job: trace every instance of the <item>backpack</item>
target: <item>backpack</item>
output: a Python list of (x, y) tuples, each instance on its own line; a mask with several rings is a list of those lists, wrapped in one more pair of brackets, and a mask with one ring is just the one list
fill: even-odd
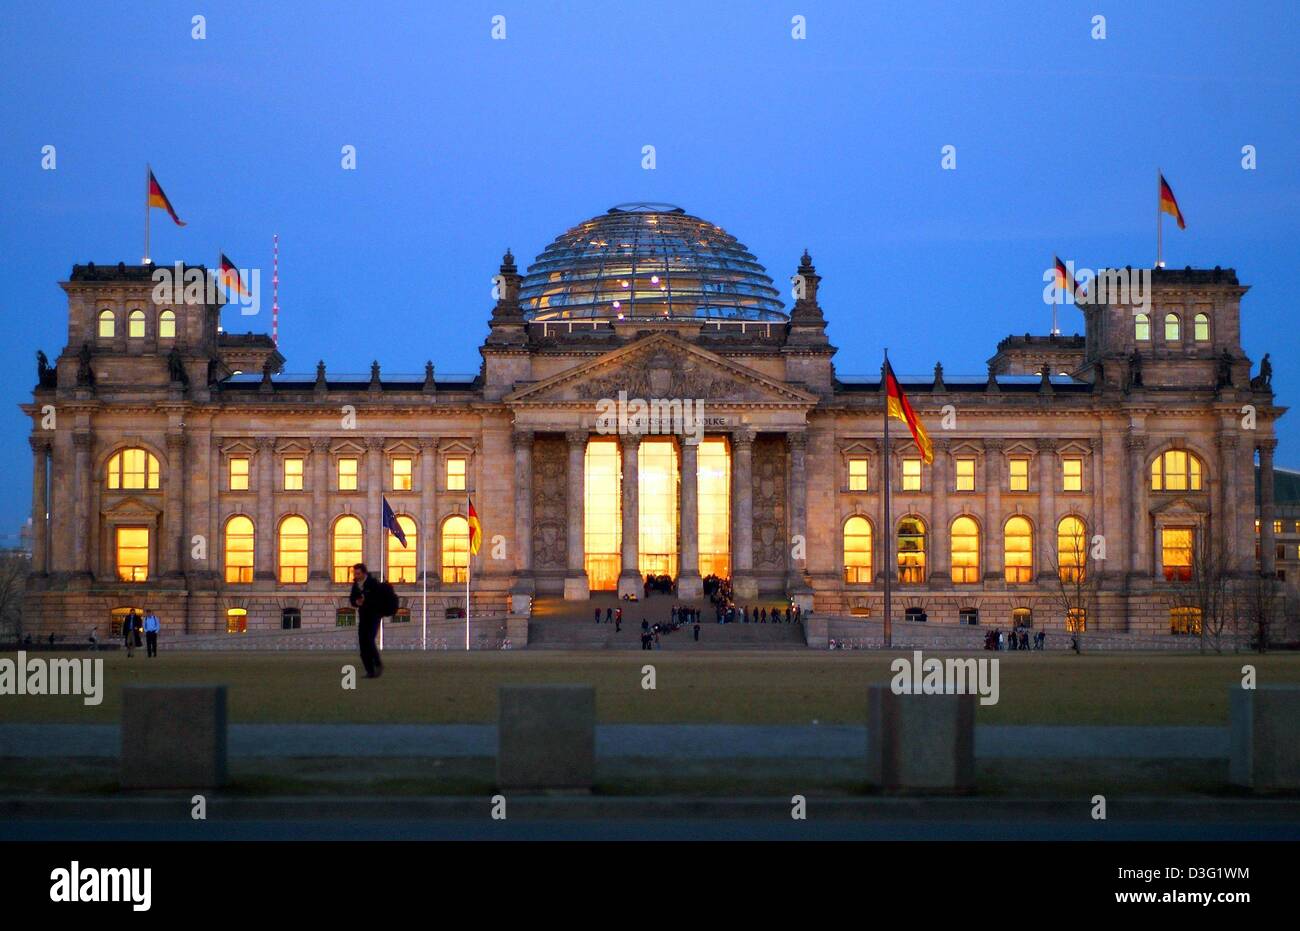
[(390, 617), (395, 615), (400, 607), (399, 600), (392, 585), (385, 581), (380, 581), (376, 587), (378, 609), (377, 613), (379, 617)]

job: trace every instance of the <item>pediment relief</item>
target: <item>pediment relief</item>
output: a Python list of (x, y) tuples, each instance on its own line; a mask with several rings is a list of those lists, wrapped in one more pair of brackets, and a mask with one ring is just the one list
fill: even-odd
[(364, 455), (367, 450), (364, 444), (351, 440), (342, 440), (332, 444), (329, 451), (333, 454)]
[(306, 454), (310, 452), (310, 445), (307, 441), (299, 439), (286, 439), (277, 444), (276, 451), (279, 454)]
[(863, 455), (874, 456), (878, 451), (878, 443), (873, 439), (860, 439), (847, 442), (839, 447), (840, 454), (845, 457), (849, 457), (857, 455)]
[(664, 334), (655, 334), (538, 383), (516, 391), (506, 397), (507, 403), (594, 401), (604, 398), (616, 398), (622, 390), (630, 398), (655, 399), (700, 399), (724, 405), (731, 402), (775, 403), (811, 406), (817, 402), (817, 397), (711, 352)]
[(159, 509), (135, 497), (128, 497), (114, 504), (103, 511), (105, 517), (114, 520), (138, 520), (151, 521), (156, 519), (160, 513)]
[(1029, 442), (1021, 440), (1006, 442), (1002, 451), (1004, 456), (1027, 456), (1034, 457), (1037, 453), (1037, 447)]
[(1194, 499), (1190, 499), (1182, 496), (1178, 496), (1167, 501), (1160, 502), (1151, 508), (1151, 514), (1166, 518), (1177, 518), (1181, 517), (1198, 518), (1207, 513), (1209, 507)]
[(256, 451), (256, 447), (253, 442), (247, 439), (240, 438), (228, 441), (222, 444), (220, 448), (223, 455), (253, 455)]

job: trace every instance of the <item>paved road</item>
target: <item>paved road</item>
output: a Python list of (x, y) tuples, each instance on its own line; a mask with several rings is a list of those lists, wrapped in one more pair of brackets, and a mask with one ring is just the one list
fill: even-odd
[[(867, 728), (851, 725), (752, 726), (747, 725), (601, 725), (595, 729), (599, 757), (646, 757), (708, 760), (745, 758), (844, 759), (863, 756)], [(234, 724), (229, 727), (229, 753), (238, 757), (366, 756), (370, 757), (495, 757), (497, 737), (495, 725), (462, 725)], [(984, 726), (976, 727), (976, 757), (984, 758), (1082, 759), (1222, 759), (1228, 756), (1228, 730), (1220, 727)], [(0, 724), (0, 757), (117, 757), (120, 749), (120, 728), (116, 725), (48, 725)]]

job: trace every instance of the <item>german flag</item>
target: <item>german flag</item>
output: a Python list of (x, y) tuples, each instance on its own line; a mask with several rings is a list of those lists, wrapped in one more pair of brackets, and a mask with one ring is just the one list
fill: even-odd
[(1165, 178), (1160, 173), (1159, 180), (1159, 208), (1161, 212), (1171, 215), (1175, 218), (1180, 229), (1185, 229), (1185, 222), (1173, 192)]
[(240, 295), (248, 296), (250, 292), (244, 286), (238, 269), (225, 254), (221, 252), (220, 259), (220, 268), (219, 275), (221, 283), (227, 288), (236, 290)]
[(471, 500), (467, 498), (468, 509), (469, 545), (471, 554), (477, 555), (481, 546), (482, 532), (481, 524), (478, 517)]
[(1082, 295), (1086, 297), (1087, 289), (1080, 285), (1060, 258), (1054, 256), (1055, 262), (1055, 281), (1057, 289), (1063, 292), (1067, 291), (1077, 299)]
[(185, 222), (180, 220), (163, 190), (150, 169), (148, 169), (148, 180), (147, 207), (165, 209), (173, 220), (179, 226), (186, 226)]
[(906, 423), (916, 444), (921, 451), (925, 462), (930, 464), (933, 460), (933, 451), (932, 444), (896, 379), (890, 365), (886, 359), (885, 370), (887, 401), (887, 416), (893, 417)]

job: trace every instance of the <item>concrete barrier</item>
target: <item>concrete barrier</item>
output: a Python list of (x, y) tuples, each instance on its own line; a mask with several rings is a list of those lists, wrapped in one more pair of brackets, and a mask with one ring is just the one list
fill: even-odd
[(961, 793), (973, 791), (975, 786), (974, 741), (975, 695), (895, 695), (887, 685), (871, 685), (868, 694), (867, 747), (867, 779), (870, 784), (887, 790)]
[(1300, 685), (1265, 685), (1254, 689), (1230, 688), (1230, 783), (1257, 791), (1300, 790)]
[(595, 760), (595, 689), (588, 685), (504, 685), (499, 687), (499, 706), (497, 782), (501, 789), (548, 789), (589, 790), (594, 782)]
[(121, 739), (120, 777), (122, 788), (211, 788), (225, 785), (227, 773), (227, 692), (225, 686), (131, 686), (123, 688)]

